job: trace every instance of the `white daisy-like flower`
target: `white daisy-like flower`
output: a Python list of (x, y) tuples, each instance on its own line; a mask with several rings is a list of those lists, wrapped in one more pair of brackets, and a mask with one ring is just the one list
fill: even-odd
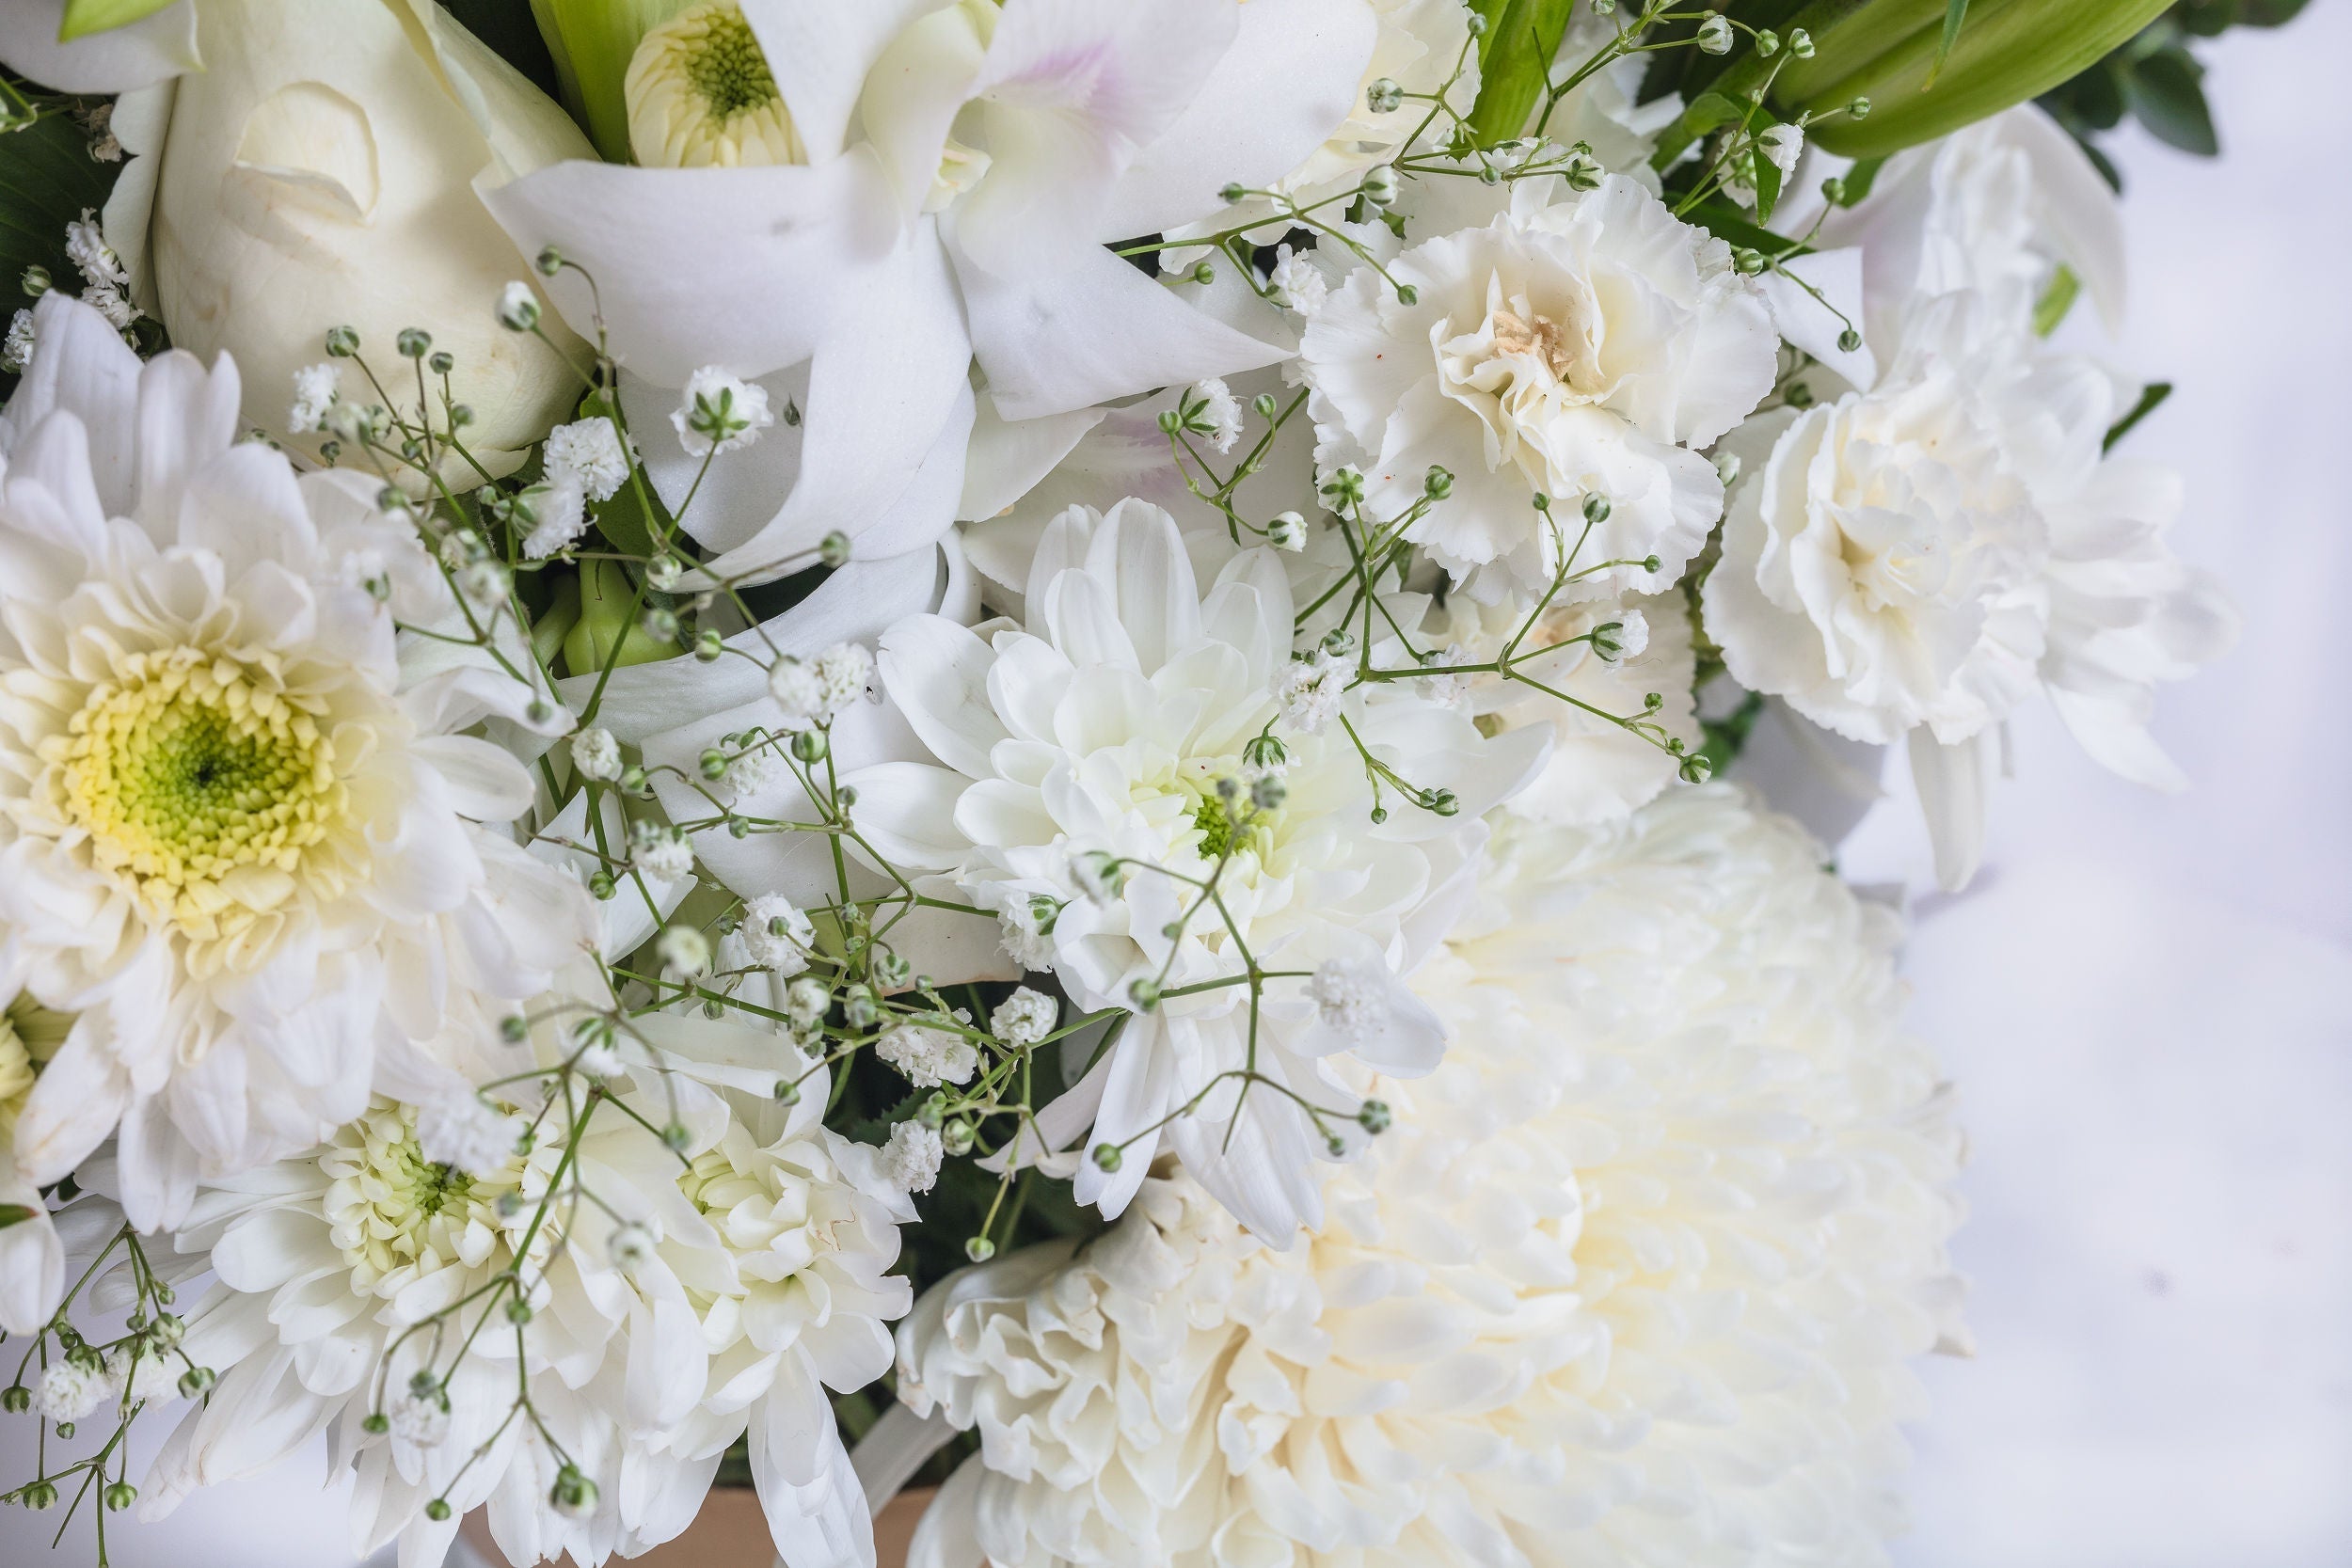
[[(476, 996), (534, 995), (585, 935), (594, 912), (578, 882), (492, 831), (530, 807), (532, 781), (508, 752), (460, 732), (493, 715), (549, 734), (569, 721), (550, 694), (511, 677), (471, 639), (464, 614), (403, 516), (377, 510), (375, 483), (333, 471), (300, 476), (264, 444), (237, 445), (238, 378), (225, 356), (209, 372), (184, 353), (141, 363), (93, 312), (56, 293), (39, 306), (40, 351), (0, 426), (8, 483), (0, 499), (0, 969), (36, 1001), (75, 1012), (72, 1030), (28, 1095), (16, 1128), (16, 1156), (30, 1180), (56, 1182), (118, 1129), (123, 1202), (137, 1226), (170, 1224), (199, 1180), (305, 1148), (364, 1103), (379, 1041), (430, 1040)], [(533, 668), (510, 619), (490, 631), (516, 668)]]
[(688, 380), (671, 420), (685, 451), (696, 457), (730, 451), (751, 445), (774, 422), (768, 391), (762, 385), (737, 377), (713, 365), (699, 368)]
[(1059, 1006), (1054, 999), (1026, 986), (1020, 987), (990, 1014), (990, 1030), (1001, 1040), (1013, 1047), (1032, 1046), (1045, 1039), (1059, 1023)]
[(908, 1194), (928, 1193), (935, 1183), (944, 1157), (944, 1145), (940, 1132), (911, 1119), (895, 1124), (881, 1155), (881, 1166), (887, 1180), (896, 1190)]
[(558, 426), (547, 436), (544, 448), (545, 471), (551, 477), (567, 476), (576, 480), (588, 501), (602, 502), (612, 498), (627, 481), (632, 466), (631, 457), (612, 420), (596, 416)]
[(768, 895), (746, 901), (739, 931), (753, 962), (781, 976), (796, 975), (807, 969), (816, 936), (808, 916), (782, 895)]
[[(1486, 225), (1425, 240), (1388, 265), (1395, 281), (1418, 291), (1411, 305), (1373, 267), (1358, 268), (1308, 325), (1299, 353), (1327, 466), (1351, 462), (1365, 474), (1368, 505), (1378, 517), (1397, 516), (1420, 498), (1432, 466), (1453, 474), (1452, 496), (1415, 522), (1404, 535), (1486, 600), (1547, 584), (1568, 553), (1580, 567), (1631, 562), (1581, 577), (1565, 592), (1583, 596), (1662, 588), (1703, 545), (1722, 505), (1722, 486), (1710, 464), (1697, 453), (1750, 412), (1772, 387), (1778, 341), (1758, 290), (1736, 272), (1728, 245), (1676, 218), (1657, 197), (1626, 177), (1611, 176), (1589, 193), (1562, 199), (1556, 177), (1517, 182), (1509, 210)], [(1582, 503), (1597, 496), (1610, 508), (1590, 524)], [(1550, 499), (1548, 515), (1530, 504), (1537, 493)]]
[(1395, 1119), (1362, 1160), (1328, 1174), (1327, 1224), (1287, 1255), (1258, 1245), (1184, 1179), (1152, 1182), (1120, 1226), (1075, 1255), (1067, 1243), (1018, 1253), (952, 1277), (927, 1294), (899, 1332), (901, 1398), (981, 1436), (924, 1522), (912, 1560), (927, 1568), (1046, 1568), (1265, 1561), (1366, 1568), (1463, 1568), (1486, 1563), (1856, 1564), (1883, 1561), (1903, 1450), (1898, 1429), (1923, 1402), (1910, 1359), (1961, 1338), (1946, 1240), (1956, 1221), (1959, 1141), (1932, 1060), (1899, 1033), (1895, 921), (1819, 869), (1820, 847), (1725, 785), (1672, 795), (1611, 831), (1503, 830), (1487, 884), (1494, 915), (1457, 937), (1419, 984), (1455, 1032), (1446, 1062), (1426, 1080), (1375, 1084)]
[(300, 435), (323, 430), (326, 412), (338, 397), (339, 367), (328, 360), (304, 367), (294, 375), (294, 399), (289, 410), (287, 427), (290, 434)]
[(969, 1039), (952, 1031), (902, 1022), (884, 1032), (874, 1047), (877, 1057), (899, 1070), (917, 1089), (969, 1082), (978, 1064), (977, 1051)]
[[(1463, 703), (1483, 722), (1548, 726), (1556, 739), (1549, 760), (1539, 777), (1505, 803), (1506, 811), (1539, 821), (1587, 825), (1618, 817), (1655, 798), (1675, 781), (1681, 762), (1654, 739), (1603, 717), (1641, 721), (1693, 750), (1704, 740), (1693, 699), (1694, 657), (1688, 601), (1677, 587), (1661, 594), (1617, 600), (1554, 601), (1528, 627), (1525, 610), (1515, 604), (1485, 606), (1456, 594), (1432, 614), (1429, 635), (1450, 638), (1465, 650), (1464, 663), (1493, 662), (1516, 635), (1522, 681), (1508, 681), (1487, 672), (1466, 678)], [(1661, 700), (1654, 711), (1647, 707), (1652, 693)]]
[[(1288, 579), (1269, 550), (1233, 557), (1204, 594), (1169, 515), (1133, 499), (1102, 514), (1074, 507), (1048, 528), (1028, 578), (1026, 626), (997, 629), (990, 640), (936, 615), (902, 621), (882, 637), (882, 675), (896, 707), (943, 766), (891, 763), (858, 772), (860, 832), (901, 864), (952, 877), (972, 903), (1038, 924), (1039, 898), (1052, 911), (1052, 967), (1076, 1007), (1129, 1009), (1135, 1016), (1052, 1118), (1120, 1151), (1080, 1164), (1078, 1196), (1115, 1213), (1133, 1194), (1165, 1138), (1215, 1191), (1271, 1237), (1286, 1236), (1316, 1201), (1308, 1167), (1336, 1134), (1313, 1122), (1291, 1095), (1350, 1116), (1354, 1101), (1317, 1059), (1346, 1046), (1320, 1029), (1297, 974), (1330, 958), (1362, 958), (1406, 973), (1484, 839), (1480, 816), (1540, 766), (1548, 737), (1537, 732), (1486, 738), (1470, 721), (1394, 682), (1346, 691), (1322, 734), (1285, 727), (1279, 693), (1294, 611)], [(1284, 748), (1286, 797), (1263, 808), (1248, 798), (1246, 752), (1262, 735)], [(1374, 1057), (1395, 1070), (1426, 1069), (1443, 1045), (1434, 1028), (1392, 1030)], [(1262, 1007), (1252, 1008), (1244, 949), (1279, 958), (1294, 977), (1265, 981)], [(1218, 909), (1196, 891), (1215, 874)], [(1204, 1093), (1197, 1114), (1168, 1118)]]

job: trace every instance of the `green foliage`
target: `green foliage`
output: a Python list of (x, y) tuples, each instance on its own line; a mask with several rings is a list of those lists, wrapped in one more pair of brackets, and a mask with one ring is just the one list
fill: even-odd
[(1481, 89), (1468, 120), (1479, 146), (1490, 146), (1521, 135), (1547, 84), (1553, 60), (1574, 8), (1574, 0), (1473, 0), (1472, 8), (1485, 18), (1488, 27), (1479, 40)]
[[(21, 293), (20, 281), (29, 267), (45, 268), (57, 286), (78, 292), (81, 279), (65, 252), (65, 228), (87, 209), (103, 208), (120, 166), (97, 162), (90, 154), (90, 137), (71, 113), (68, 100), (35, 97), (39, 118), (29, 126), (0, 135), (0, 327), (15, 309), (32, 302)], [(0, 376), (0, 401), (14, 391), (16, 376)]]
[(2303, 10), (2309, 0), (2181, 0), (2141, 32), (2074, 77), (2042, 96), (2038, 102), (2075, 137), (2111, 185), (2122, 188), (2119, 174), (2097, 142), (2129, 117), (2166, 144), (2199, 156), (2214, 156), (2220, 144), (2202, 89), (2203, 68), (2191, 50), (2193, 40), (2215, 38), (2233, 26), (2273, 28), (2286, 24)]
[(146, 18), (171, 4), (173, 0), (67, 0), (61, 19), (59, 37), (61, 40), (70, 40), (124, 26)]
[(691, 0), (529, 0), (559, 86), (561, 100), (608, 162), (630, 162), (628, 120), (622, 87), (629, 64), (644, 35), (685, 9)]

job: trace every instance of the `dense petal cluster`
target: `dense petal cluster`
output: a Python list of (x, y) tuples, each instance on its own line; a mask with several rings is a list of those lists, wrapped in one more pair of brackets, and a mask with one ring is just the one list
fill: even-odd
[(1959, 1148), (1932, 1062), (1898, 1032), (1894, 920), (1823, 873), (1804, 835), (1721, 784), (1677, 794), (1607, 831), (1506, 828), (1476, 916), (1419, 983), (1456, 1037), (1445, 1065), (1423, 1081), (1380, 1083), (1397, 1127), (1326, 1183), (1327, 1224), (1291, 1254), (1261, 1247), (1181, 1177), (1152, 1182), (1125, 1221), (1084, 1250), (1043, 1248), (971, 1270), (928, 1293), (900, 1332), (901, 1395), (982, 1437), (924, 1523), (917, 1568), (1157, 1564), (1880, 1563), (1903, 1449), (1896, 1428), (1922, 1405), (1908, 1361), (1953, 1335), (1957, 1288), (1944, 1255)]

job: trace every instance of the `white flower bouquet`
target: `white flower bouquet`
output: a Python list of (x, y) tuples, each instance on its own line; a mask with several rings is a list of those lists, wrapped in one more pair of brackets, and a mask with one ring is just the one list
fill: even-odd
[(1935, 1065), (1900, 1029), (1899, 912), (1825, 868), (1836, 803), (1741, 784), (1741, 744), (1764, 714), (1864, 788), (1899, 741), (1947, 889), (1974, 874), (2007, 716), (2043, 696), (2099, 763), (2158, 788), (2183, 783), (2146, 730), (2154, 693), (2221, 650), (2233, 611), (2166, 544), (2174, 482), (2117, 444), (2164, 390), (2052, 341), (2078, 298), (2117, 319), (2123, 244), (2096, 149), (2101, 77), (2183, 44), (2157, 0), (24, 0), (0, 18), (0, 265), (21, 285), (0, 435), (0, 1421), (39, 1424), (36, 1473), (0, 1478), (8, 1503), (91, 1531), (321, 1446), (350, 1486), (355, 1553), (602, 1563), (680, 1537), (715, 1484), (749, 1485), (786, 1568), (872, 1568), (875, 1511), (912, 1488), (918, 1568), (1877, 1563), (1892, 1531), (1917, 1355), (1967, 1344), (1947, 1243), (1961, 1143)]

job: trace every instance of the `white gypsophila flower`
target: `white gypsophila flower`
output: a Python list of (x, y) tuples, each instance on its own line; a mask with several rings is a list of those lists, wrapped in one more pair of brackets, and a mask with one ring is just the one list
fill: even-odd
[(686, 834), (673, 826), (642, 820), (630, 824), (629, 864), (657, 882), (674, 882), (691, 876), (694, 865), (691, 846)]
[(567, 476), (575, 480), (588, 501), (602, 502), (612, 498), (627, 481), (632, 466), (631, 457), (612, 420), (599, 416), (560, 425), (547, 435), (544, 446), (545, 470), (549, 477)]
[(809, 161), (758, 43), (737, 0), (702, 0), (644, 33), (630, 60), (624, 83), (630, 152), (638, 165), (649, 167), (729, 167), (803, 164)]
[(1275, 696), (1286, 725), (1303, 735), (1322, 735), (1345, 702), (1351, 672), (1348, 664), (1328, 649), (1319, 647), (1304, 658), (1294, 658), (1281, 669), (1275, 681)]
[(436, 1396), (403, 1395), (395, 1400), (389, 1412), (389, 1434), (397, 1442), (418, 1449), (438, 1449), (447, 1439), (452, 1424), (450, 1413)]
[(543, 561), (572, 546), (585, 533), (589, 521), (585, 507), (586, 495), (578, 477), (568, 472), (551, 472), (546, 479), (526, 488), (516, 499), (516, 509), (531, 521), (521, 544), (526, 559)]
[(836, 717), (852, 704), (865, 698), (876, 673), (873, 654), (863, 644), (840, 641), (826, 648), (816, 657), (814, 669), (821, 689), (824, 718)]
[(1051, 937), (1052, 921), (1058, 912), (1058, 903), (1050, 897), (1039, 898), (1009, 895), (1003, 899), (998, 910), (1000, 951), (1026, 972), (1051, 968), (1055, 951)]
[(756, 733), (726, 758), (721, 776), (713, 782), (714, 792), (728, 803), (757, 797), (790, 773), (780, 740)]
[(1201, 401), (1201, 406), (1197, 417), (1207, 428), (1204, 439), (1211, 451), (1221, 455), (1230, 452), (1241, 435), (1242, 427), (1241, 405), (1222, 379), (1213, 378), (1194, 384), (1191, 394)]
[(2044, 352), (2004, 328), (1985, 295), (1949, 294), (1915, 313), (1902, 353), (1874, 389), (1759, 424), (1756, 439), (1773, 443), (1737, 491), (1705, 594), (1706, 629), (1742, 685), (1784, 698), (1802, 716), (1853, 739), (1883, 744), (1908, 738), (1945, 886), (1964, 885), (1981, 851), (1983, 786), (2000, 721), (2037, 689), (2047, 692), (2076, 738), (2104, 765), (2143, 784), (2180, 788), (2184, 777), (2146, 734), (2155, 688), (2220, 654), (2234, 635), (2234, 615), (2213, 580), (2177, 562), (2162, 537), (2180, 505), (2177, 478), (2145, 462), (2104, 455), (2106, 432), (2123, 412), (2112, 379), (2087, 359)]
[(786, 989), (785, 1010), (794, 1023), (804, 1029), (811, 1028), (822, 1020), (831, 1006), (831, 990), (825, 983), (813, 977), (795, 978)]
[(1303, 316), (1311, 317), (1320, 308), (1330, 293), (1328, 281), (1309, 252), (1295, 249), (1286, 243), (1278, 246), (1276, 263), (1269, 272), (1268, 284), (1276, 293), (1279, 303)]
[[(1308, 1167), (1331, 1143), (1299, 1101), (1352, 1114), (1352, 1100), (1323, 1060), (1350, 1047), (1321, 1029), (1298, 977), (1267, 981), (1253, 1008), (1244, 953), (1282, 949), (1282, 968), (1308, 971), (1327, 958), (1363, 958), (1408, 971), (1484, 836), (1481, 816), (1539, 767), (1547, 742), (1540, 733), (1486, 737), (1473, 722), (1397, 682), (1364, 686), (1337, 698), (1337, 721), (1316, 735), (1287, 725), (1279, 695), (1294, 603), (1279, 558), (1263, 548), (1235, 554), (1204, 593), (1171, 517), (1132, 499), (1104, 514), (1073, 507), (1046, 529), (1026, 586), (1027, 626), (999, 627), (989, 640), (941, 616), (902, 620), (882, 638), (881, 672), (889, 698), (942, 766), (891, 763), (859, 797), (860, 832), (898, 864), (951, 878), (968, 902), (1039, 927), (1039, 898), (1052, 911), (1051, 966), (1074, 1007), (1132, 1013), (1064, 1108), (1093, 1123), (1089, 1143), (1120, 1146), (1119, 1160), (1080, 1162), (1079, 1200), (1118, 1212), (1162, 1147), (1173, 1147), (1212, 1189), (1270, 1236), (1287, 1235), (1316, 1200)], [(1368, 1055), (1402, 1072), (1430, 1066), (1443, 1043), (1428, 1018), (1403, 1013)], [(1245, 784), (1262, 735), (1286, 756), (1283, 800), (1253, 801)], [(1215, 875), (1218, 905), (1203, 909), (1193, 891)]]
[(705, 366), (693, 372), (682, 391), (680, 404), (670, 416), (685, 451), (695, 458), (738, 450), (755, 442), (775, 421), (766, 388), (728, 373), (717, 366)]
[(620, 777), (624, 765), (619, 743), (610, 731), (600, 726), (593, 726), (580, 731), (571, 738), (570, 753), (575, 768), (583, 778), (600, 782), (611, 782)]
[(691, 978), (702, 975), (709, 970), (713, 958), (708, 937), (698, 927), (681, 923), (675, 923), (664, 927), (656, 938), (656, 951), (669, 975)]
[(454, 1092), (415, 1108), (415, 1125), (418, 1141), (426, 1161), (476, 1176), (501, 1167), (513, 1156), (523, 1130), (520, 1119), (484, 1101), (477, 1094)]
[(784, 895), (771, 894), (746, 901), (739, 930), (753, 962), (781, 976), (796, 975), (807, 969), (816, 936), (809, 917)]
[(1392, 979), (1386, 968), (1357, 961), (1327, 959), (1316, 967), (1307, 988), (1324, 1025), (1352, 1042), (1367, 1038), (1378, 1025), (1380, 1011), (1387, 1004)]
[[(1406, 529), (1406, 537), (1486, 601), (1548, 585), (1566, 556), (1580, 568), (1568, 597), (1656, 590), (1672, 581), (1704, 543), (1723, 502), (1713, 467), (1695, 451), (1736, 424), (1772, 387), (1778, 341), (1758, 290), (1735, 271), (1728, 245), (1680, 220), (1642, 185), (1613, 174), (1590, 192), (1563, 199), (1556, 176), (1515, 182), (1508, 210), (1485, 226), (1434, 237), (1396, 257), (1387, 272), (1418, 293), (1408, 305), (1376, 268), (1359, 267), (1307, 325), (1299, 353), (1326, 467), (1347, 462), (1363, 470), (1368, 509), (1378, 518), (1399, 515), (1421, 498), (1431, 467), (1453, 475), (1451, 494)], [(1588, 497), (1607, 501), (1606, 513), (1582, 511)], [(1537, 493), (1549, 499), (1549, 514), (1530, 504)]]
[(483, 618), (493, 618), (508, 605), (513, 589), (513, 574), (503, 562), (489, 557), (467, 562), (453, 574), (453, 585), (461, 597)]
[(1934, 1062), (1900, 1032), (1896, 920), (1820, 870), (1819, 847), (1726, 785), (1678, 792), (1605, 832), (1504, 828), (1486, 886), (1494, 913), (1460, 933), (1417, 982), (1455, 1036), (1445, 1062), (1427, 1079), (1374, 1083), (1395, 1119), (1359, 1162), (1328, 1170), (1326, 1226), (1288, 1254), (1255, 1243), (1184, 1178), (1153, 1182), (1107, 1236), (1020, 1252), (951, 1277), (926, 1294), (898, 1334), (900, 1398), (980, 1434), (981, 1447), (942, 1491), (924, 1533), (1005, 1568), (1284, 1561), (1325, 1568), (1463, 1568), (1489, 1562), (1772, 1565), (1883, 1563), (1904, 1449), (1896, 1425), (1920, 1411), (1913, 1357), (1965, 1344), (1946, 1241), (1958, 1219), (1959, 1138)]
[(337, 399), (339, 367), (331, 362), (320, 362), (304, 367), (295, 372), (294, 378), (294, 396), (286, 420), (289, 433), (297, 435), (316, 432), (322, 429), (328, 409)]
[[(885, 1031), (875, 1044), (875, 1055), (899, 1070), (916, 1088), (930, 1088), (945, 1084), (969, 1083), (979, 1062), (977, 1049), (967, 1037), (949, 1030), (901, 1022)], [(960, 1010), (958, 1022), (969, 1022)]]
[(532, 779), (511, 753), (464, 732), (493, 716), (547, 736), (569, 724), (551, 693), (506, 672), (537, 669), (509, 617), (485, 649), (405, 516), (377, 509), (378, 482), (334, 470), (301, 475), (266, 444), (237, 444), (237, 371), (177, 353), (142, 364), (99, 317), (56, 293), (39, 305), (40, 350), (0, 425), (9, 481), (0, 510), (0, 615), (10, 626), (0, 665), (0, 971), (37, 1001), (75, 1010), (74, 1028), (30, 1092), (16, 1129), (15, 1155), (31, 1180), (55, 1183), (119, 1126), (120, 1196), (135, 1226), (170, 1224), (201, 1174), (231, 1171), (304, 1148), (364, 1102), (380, 1042), (430, 1041), (483, 999), (534, 995), (589, 930), (593, 909), (576, 879), (517, 847), (503, 827), (532, 804)]
[(768, 691), (784, 715), (784, 728), (794, 731), (812, 729), (828, 719), (831, 709), (828, 685), (817, 663), (787, 655), (778, 657), (770, 669), (767, 679)]
[(941, 1132), (911, 1119), (895, 1124), (881, 1155), (881, 1168), (893, 1189), (909, 1194), (928, 1193), (934, 1185), (945, 1155)]
[(1026, 1047), (1040, 1043), (1051, 1034), (1059, 1022), (1059, 1005), (1054, 999), (1023, 985), (992, 1012), (989, 1026), (997, 1038), (1013, 1047)]
[(623, 1274), (632, 1276), (655, 1256), (656, 1237), (644, 1227), (633, 1222), (626, 1222), (615, 1227), (607, 1234), (606, 1248), (608, 1256)]
[[(1465, 649), (1468, 662), (1491, 662), (1518, 636), (1517, 670), (1529, 679), (1509, 681), (1490, 673), (1469, 677), (1463, 702), (1470, 713), (1488, 724), (1542, 724), (1552, 731), (1555, 744), (1544, 772), (1504, 804), (1515, 815), (1559, 824), (1594, 824), (1620, 816), (1653, 799), (1675, 781), (1681, 763), (1657, 738), (1677, 739), (1690, 751), (1704, 740), (1693, 697), (1695, 665), (1688, 601), (1678, 587), (1654, 596), (1551, 604), (1530, 624), (1518, 604), (1486, 607), (1456, 594), (1432, 614), (1426, 634), (1445, 637)], [(1632, 731), (1612, 719), (1639, 721), (1657, 727), (1658, 736)], [(1614, 658), (1601, 651), (1604, 641), (1618, 648)], [(1652, 693), (1661, 699), (1656, 710), (1647, 706)]]
[(541, 309), (537, 295), (530, 284), (521, 280), (511, 280), (502, 286), (495, 309), (496, 317), (501, 325), (514, 331), (530, 331), (538, 325)]
[(616, 1040), (607, 1034), (589, 1039), (577, 1050), (572, 1058), (574, 1069), (599, 1082), (611, 1081), (626, 1070), (627, 1065)]
[(81, 302), (92, 309), (119, 333), (125, 332), (143, 313), (116, 287), (109, 284), (94, 284), (85, 289), (80, 295)]
[(69, 260), (76, 266), (88, 288), (120, 290), (128, 283), (120, 259), (105, 239), (94, 209), (84, 208), (78, 220), (67, 224), (65, 249)]
[(4, 341), (0, 343), (0, 369), (14, 373), (23, 372), (31, 361), (35, 347), (35, 317), (31, 309), (21, 308), (13, 312)]
[(1784, 122), (1768, 127), (1756, 136), (1756, 148), (1784, 179), (1793, 176), (1804, 145), (1804, 129), (1799, 125)]
[(90, 1414), (114, 1392), (103, 1369), (90, 1367), (78, 1360), (66, 1359), (52, 1363), (40, 1374), (33, 1391), (33, 1408), (42, 1420), (53, 1423), (76, 1421)]

